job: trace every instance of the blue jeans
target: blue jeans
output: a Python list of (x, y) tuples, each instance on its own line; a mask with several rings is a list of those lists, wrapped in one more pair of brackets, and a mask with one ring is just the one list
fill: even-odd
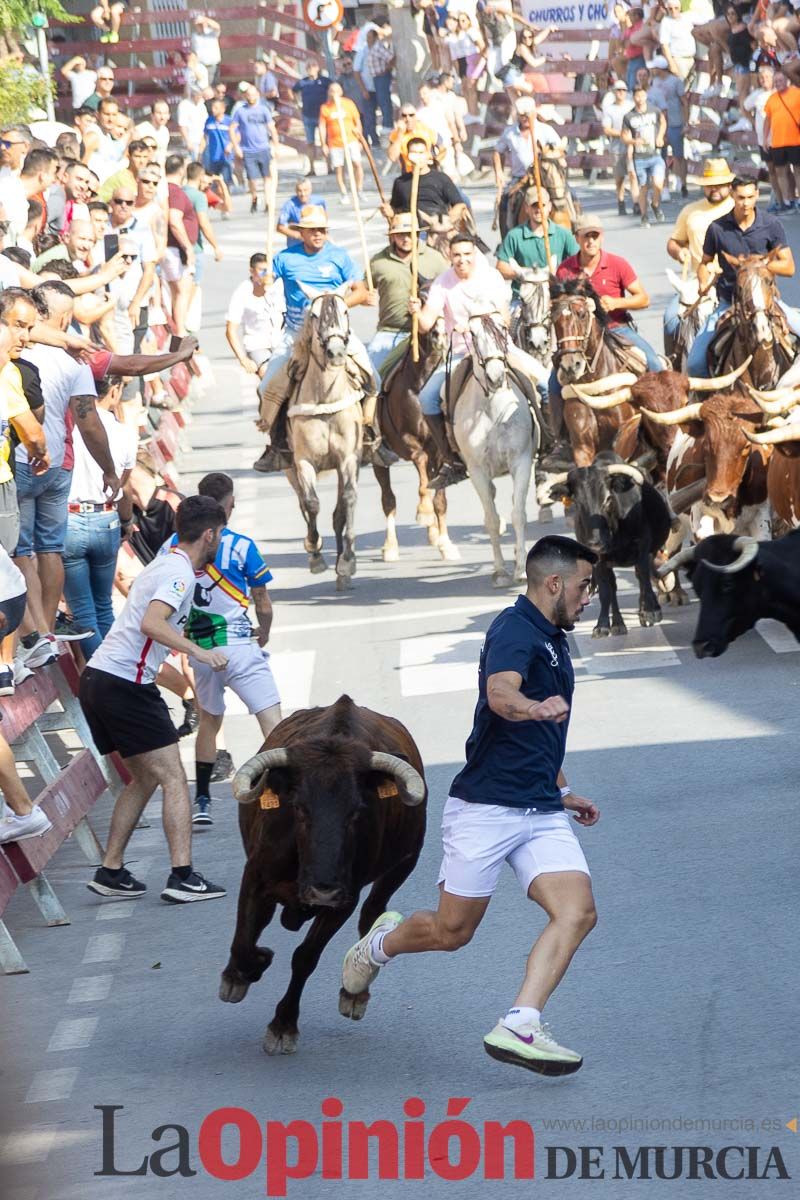
[(216, 175), (220, 176), (228, 187), (231, 186), (233, 178), (232, 170), (230, 161), (226, 158), (219, 160), (211, 160), (206, 152), (204, 156), (204, 165), (207, 172), (212, 175)]
[(401, 331), (397, 332), (388, 330), (377, 330), (367, 347), (367, 353), (371, 363), (377, 388), (380, 390), (381, 385), (380, 368), (388, 355), (400, 341), (408, 337), (408, 334)]
[(709, 368), (707, 359), (709, 347), (716, 332), (717, 326), (721, 316), (731, 307), (730, 302), (722, 300), (708, 318), (705, 324), (697, 334), (688, 353), (686, 367), (686, 373), (692, 376), (706, 378), (710, 376)]
[(67, 519), (67, 508), (72, 472), (60, 466), (52, 467), (42, 475), (35, 477), (28, 463), (18, 462), (16, 470), (17, 499), (20, 517), (20, 531), (15, 557), (30, 557), (34, 554), (63, 554)]
[(629, 60), (627, 67), (627, 76), (626, 80), (628, 87), (629, 93), (633, 93), (632, 92), (636, 82), (636, 74), (639, 69), (646, 66), (645, 58), (643, 56), (635, 58)]
[(392, 83), (392, 76), (391, 71), (382, 75), (374, 76), (374, 82), (375, 112), (380, 108), (381, 116), (381, 123), (385, 131), (391, 130), (394, 123), (391, 95)]
[(111, 627), (114, 619), (111, 597), (120, 541), (120, 524), (118, 514), (114, 511), (82, 514), (69, 514), (64, 557), (65, 578), (64, 594), (75, 621), (83, 627), (95, 630), (95, 635), (82, 641), (81, 648), (87, 660), (99, 646)]
[(680, 298), (678, 294), (674, 293), (665, 307), (663, 315), (663, 325), (665, 333), (672, 335), (673, 337), (677, 336), (679, 330), (680, 324), (679, 310), (680, 306)]

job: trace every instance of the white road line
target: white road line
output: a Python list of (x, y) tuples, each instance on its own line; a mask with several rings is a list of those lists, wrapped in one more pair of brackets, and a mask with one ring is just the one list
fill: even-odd
[[(109, 996), (113, 982), (113, 975), (99, 975), (74, 980), (67, 1000), (68, 1004), (86, 1003), (102, 1001)], [(119, 907), (123, 907), (120, 903)]]
[[(133, 904), (121, 903), (112, 903), (99, 906), (97, 910), (96, 917), (96, 921), (104, 921), (128, 918), (133, 911)], [(140, 872), (137, 871), (137, 878), (140, 878)]]
[(470, 690), (476, 688), (478, 660), (484, 633), (455, 633), (424, 636), (402, 640), (400, 644), (400, 683), (402, 696), (418, 696)]
[(371, 616), (366, 613), (362, 616), (349, 619), (300, 623), (280, 626), (274, 631), (281, 635), (287, 635), (298, 632), (366, 626), (398, 622), (409, 623), (415, 621), (429, 621), (440, 617), (457, 616), (469, 617), (491, 612), (499, 613), (505, 607), (502, 603), (494, 602), (482, 604), (465, 605), (390, 614)]
[[(46, 1160), (52, 1148), (57, 1132), (57, 1127), (52, 1125), (37, 1125), (4, 1136), (0, 1142), (0, 1165), (7, 1167), (38, 1163)], [(4, 1200), (25, 1200), (26, 1196), (32, 1200), (39, 1194), (35, 1187), (3, 1190)]]
[(800, 651), (800, 644), (791, 632), (780, 622), (769, 619), (765, 619), (758, 622), (756, 626), (756, 631), (775, 653), (781, 654)]
[(47, 1047), (47, 1053), (83, 1048), (90, 1044), (99, 1022), (99, 1017), (94, 1016), (90, 1017), (69, 1019), (65, 1018), (58, 1022)]
[(577, 650), (573, 657), (574, 666), (602, 676), (633, 671), (651, 671), (669, 667), (680, 666), (680, 660), (668, 642), (664, 631), (660, 624), (646, 629), (632, 623), (638, 618), (625, 610), (624, 615), (628, 629), (628, 635), (593, 640), (590, 628), (573, 631), (570, 635)]
[(39, 1071), (34, 1076), (25, 1098), (25, 1103), (33, 1103), (57, 1101), (69, 1099), (71, 1095), (78, 1073), (78, 1067), (71, 1067)]
[(82, 961), (85, 964), (117, 961), (121, 957), (126, 935), (114, 933), (94, 935), (88, 939), (86, 950)]

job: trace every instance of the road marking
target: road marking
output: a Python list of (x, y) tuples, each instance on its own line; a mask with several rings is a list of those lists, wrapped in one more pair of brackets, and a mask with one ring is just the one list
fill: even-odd
[(117, 961), (121, 957), (126, 935), (114, 933), (106, 934), (94, 935), (88, 939), (86, 950), (82, 961), (85, 964)]
[[(38, 1125), (6, 1135), (0, 1141), (0, 1164), (7, 1167), (36, 1163), (46, 1160), (52, 1148), (57, 1132), (57, 1127), (52, 1125)], [(2, 1191), (6, 1200), (23, 1200), (26, 1196), (31, 1200), (38, 1194), (35, 1187), (15, 1189), (11, 1191)]]
[(504, 606), (496, 602), (483, 604), (457, 606), (374, 616), (365, 615), (351, 619), (313, 622), (293, 624), (279, 627), (278, 634), (285, 635), (301, 632), (382, 624), (400, 621), (404, 623), (429, 620), (455, 615), (467, 617), (479, 615), (488, 612), (500, 612)]
[(590, 629), (576, 629), (569, 634), (574, 646), (573, 663), (576, 667), (602, 676), (633, 671), (653, 671), (668, 667), (680, 666), (680, 660), (668, 641), (661, 625), (645, 628), (632, 623), (638, 617), (626, 611), (624, 615), (629, 630), (627, 635), (593, 640)]
[(123, 919), (129, 917), (133, 911), (133, 904), (121, 903), (112, 903), (98, 907), (96, 916), (96, 920), (103, 921), (119, 919)]
[(74, 980), (67, 1000), (67, 1004), (85, 1003), (102, 1001), (109, 996), (113, 982), (113, 975), (99, 975)]
[(70, 1067), (39, 1071), (34, 1076), (25, 1098), (25, 1103), (34, 1103), (56, 1101), (68, 1099), (71, 1095), (78, 1073), (78, 1067)]
[(99, 1021), (99, 1017), (93, 1016), (85, 1018), (63, 1019), (58, 1022), (47, 1047), (47, 1053), (87, 1047), (91, 1042)]
[(476, 687), (478, 657), (485, 634), (473, 632), (431, 635), (410, 639), (403, 639), (400, 644), (400, 686), (402, 696), (419, 696), (470, 690)]
[(758, 622), (756, 626), (756, 631), (775, 653), (781, 654), (800, 651), (800, 643), (784, 625), (777, 621), (770, 619), (765, 619)]

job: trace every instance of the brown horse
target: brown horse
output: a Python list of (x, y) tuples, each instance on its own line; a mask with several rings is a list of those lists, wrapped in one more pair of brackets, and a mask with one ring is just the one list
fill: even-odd
[(769, 261), (775, 255), (774, 251), (764, 255), (732, 256), (724, 253), (725, 260), (737, 270), (733, 306), (720, 320), (708, 355), (712, 375), (726, 373), (752, 355), (752, 359), (743, 380), (758, 389), (773, 389), (795, 359), (795, 341), (779, 303), (780, 298), (775, 278), (768, 268)]
[(419, 216), (422, 230), (426, 233), (426, 245), (437, 251), (449, 260), (449, 241), (454, 233), (466, 233), (475, 238), (478, 249), (485, 254), (490, 254), (490, 247), (479, 237), (474, 217), (466, 204), (455, 207), (455, 220), (448, 213), (438, 214), (430, 214), (420, 210)]
[[(572, 231), (579, 210), (568, 184), (567, 167), (561, 158), (550, 157), (542, 154), (540, 158), (540, 178), (543, 188), (550, 197), (552, 205), (551, 220)], [(532, 168), (521, 179), (514, 182), (507, 190), (500, 205), (499, 218), (501, 236), (504, 237), (510, 228), (528, 222), (529, 210), (524, 197), (528, 189), (535, 186), (535, 175)]]
[[(416, 516), (417, 523), (428, 528), (429, 542), (437, 548), (445, 561), (460, 560), (459, 550), (450, 541), (446, 523), (447, 503), (445, 489), (437, 489), (432, 497), (428, 482), (442, 466), (442, 460), (428, 428), (419, 403), (419, 394), (432, 373), (440, 366), (447, 349), (444, 321), (440, 317), (430, 331), (419, 335), (419, 361), (414, 364), (410, 342), (397, 367), (391, 370), (378, 398), (378, 422), (384, 444), (402, 459), (413, 462), (419, 476), (419, 501)], [(373, 470), (381, 491), (381, 500), (386, 523), (386, 533), (382, 553), (384, 562), (393, 562), (399, 560), (399, 548), (396, 532), (396, 499), (391, 486), (390, 468), (373, 462)]]

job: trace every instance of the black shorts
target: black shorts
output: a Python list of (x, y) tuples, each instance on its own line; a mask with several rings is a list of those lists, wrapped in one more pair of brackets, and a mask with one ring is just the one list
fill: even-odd
[(770, 164), (773, 162), (772, 151), (770, 148), (758, 147), (762, 162), (766, 164)]
[(780, 147), (774, 147), (770, 149), (772, 163), (777, 167), (784, 167), (788, 165), (796, 166), (800, 164), (800, 145), (796, 146)]
[(27, 592), (0, 602), (0, 611), (5, 619), (5, 624), (0, 627), (0, 639), (4, 638), (15, 632), (21, 622), (25, 612), (27, 597)]
[(178, 743), (179, 738), (168, 709), (155, 683), (138, 684), (87, 666), (80, 678), (79, 700), (98, 751), (105, 756), (117, 750), (123, 759)]

